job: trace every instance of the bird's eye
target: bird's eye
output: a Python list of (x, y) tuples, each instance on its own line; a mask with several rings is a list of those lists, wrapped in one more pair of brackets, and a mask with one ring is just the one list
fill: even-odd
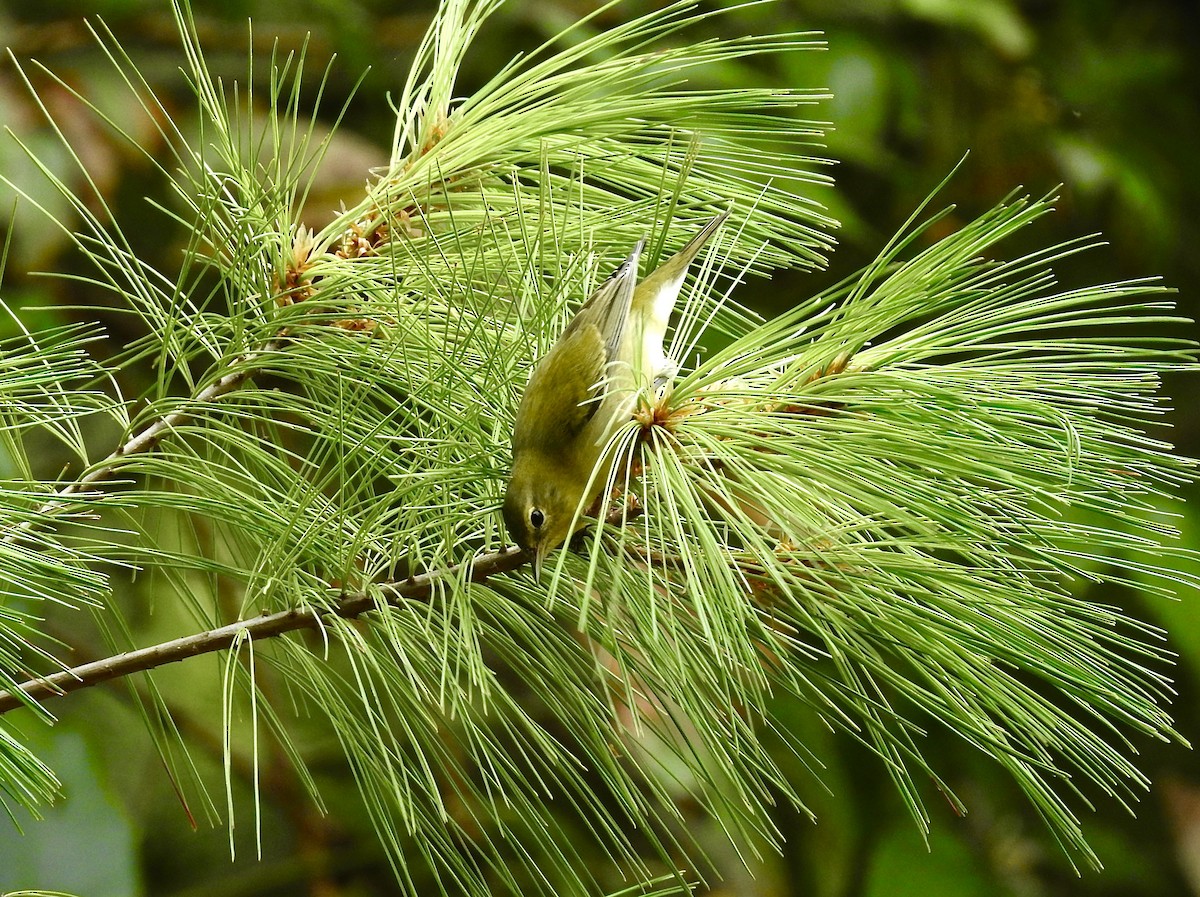
[(543, 525), (545, 520), (543, 512), (539, 509), (533, 508), (530, 514), (530, 522), (534, 528), (539, 528)]

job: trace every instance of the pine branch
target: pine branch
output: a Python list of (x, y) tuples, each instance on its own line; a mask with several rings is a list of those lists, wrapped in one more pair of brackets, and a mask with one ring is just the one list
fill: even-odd
[[(157, 418), (116, 447), (109, 455), (75, 480), (61, 487), (31, 516), (12, 528), (0, 538), (0, 544), (11, 544), (41, 524), (46, 524), (71, 504), (63, 500), (73, 496), (84, 498), (89, 487), (105, 481), (117, 471), (125, 458), (153, 451), (171, 431), (194, 416), (196, 412), (187, 407), (198, 408), (217, 400), (237, 390), (260, 369), (253, 362), (278, 350), (284, 342), (277, 338), (266, 342), (261, 348), (241, 355), (229, 366), (233, 369), (191, 397), (184, 407)], [(246, 367), (238, 367), (242, 363), (247, 363)]]
[[(353, 619), (378, 608), (376, 596), (366, 591), (342, 595), (334, 608), (292, 608), (246, 620), (91, 662), (44, 677), (28, 680), (18, 688), (26, 697), (40, 702), (112, 680), (204, 654), (230, 649), (245, 638), (257, 639), (270, 638), (294, 631), (319, 628), (324, 618), (331, 615), (345, 619)], [(399, 606), (402, 601), (428, 599), (437, 582), (453, 578), (469, 567), (469, 582), (480, 583), (493, 576), (511, 572), (529, 563), (529, 556), (515, 546), (488, 553), (446, 568), (411, 576), (404, 580), (376, 584), (378, 591), (390, 605)], [(616, 510), (605, 519), (604, 526), (619, 526), (639, 517), (642, 511), (635, 507)], [(0, 691), (0, 714), (26, 705), (19, 694)], [(147, 429), (125, 445), (140, 439), (143, 446), (152, 441)]]
[[(19, 686), (24, 695), (37, 701), (57, 697), (111, 680), (204, 654), (229, 649), (245, 638), (258, 639), (274, 637), (289, 632), (320, 627), (324, 617), (332, 615), (350, 620), (379, 607), (375, 595), (365, 592), (344, 595), (333, 609), (291, 609), (229, 624), (225, 626), (91, 662), (45, 677), (30, 680)], [(400, 581), (379, 584), (378, 588), (389, 604), (399, 605), (401, 601), (428, 598), (437, 582), (454, 577), (466, 567), (470, 567), (469, 581), (481, 582), (492, 576), (509, 572), (529, 563), (529, 558), (520, 548), (510, 547), (444, 569), (432, 571)], [(12, 692), (0, 692), (0, 714), (25, 705), (20, 696)]]

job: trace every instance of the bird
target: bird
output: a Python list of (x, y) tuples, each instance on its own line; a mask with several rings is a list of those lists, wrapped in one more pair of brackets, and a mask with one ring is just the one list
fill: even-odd
[(672, 381), (678, 369), (663, 348), (669, 320), (690, 264), (730, 214), (725, 212), (712, 219), (677, 253), (638, 283), (638, 265), (645, 241), (639, 241), (626, 258), (577, 311), (566, 328), (534, 368), (518, 406), (512, 437), (512, 466), (501, 510), (509, 535), (531, 559), (534, 578), (539, 583), (547, 556), (582, 525), (582, 511), (594, 502), (609, 479), (606, 465), (612, 465), (611, 436), (633, 416), (639, 393), (648, 388), (657, 389)]

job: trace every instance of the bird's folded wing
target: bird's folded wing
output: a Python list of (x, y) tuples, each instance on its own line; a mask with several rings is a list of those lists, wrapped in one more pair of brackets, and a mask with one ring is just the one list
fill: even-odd
[(569, 444), (582, 430), (595, 414), (603, 398), (607, 361), (604, 339), (599, 328), (581, 310), (538, 367), (536, 388), (527, 388), (528, 401), (522, 403), (514, 433), (535, 445), (548, 446)]

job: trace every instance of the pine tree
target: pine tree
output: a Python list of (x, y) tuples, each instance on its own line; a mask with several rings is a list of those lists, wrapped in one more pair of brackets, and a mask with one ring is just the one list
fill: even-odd
[[(498, 0), (444, 0), (399, 95), (390, 165), (371, 176), (361, 202), (315, 232), (296, 217), (327, 144), (302, 108), (305, 58), (270, 58), (269, 121), (254, 123), (252, 99), (210, 75), (187, 4), (175, 11), (204, 133), (183, 134), (110, 31), (94, 33), (174, 157), (158, 170), (175, 185), (175, 203), (159, 210), (194, 235), (175, 271), (157, 271), (140, 258), (97, 192), (80, 195), (31, 153), (83, 223), (69, 238), (142, 336), (112, 347), (99, 323), (24, 333), (0, 346), (5, 482), (0, 498), (0, 712), (50, 721), (54, 696), (219, 651), (226, 749), (239, 712), (248, 717), (252, 744), (275, 738), (320, 806), (295, 718), (315, 715), (340, 746), (400, 884), (411, 892), (591, 894), (629, 885), (681, 892), (704, 865), (677, 821), (682, 800), (698, 802), (741, 850), (776, 841), (770, 803), (801, 800), (778, 755), (782, 743), (819, 777), (819, 760), (775, 713), (782, 696), (877, 754), (923, 832), (930, 826), (925, 780), (965, 811), (922, 747), (952, 733), (1008, 772), (1070, 854), (1095, 864), (1075, 811), (1098, 793), (1128, 804), (1147, 783), (1129, 759), (1137, 738), (1178, 739), (1164, 707), (1171, 693), (1160, 634), (1116, 609), (1076, 598), (1073, 582), (1098, 579), (1171, 593), (1170, 497), (1192, 467), (1145, 431), (1160, 410), (1158, 375), (1192, 365), (1192, 346), (1168, 335), (1179, 320), (1155, 279), (1063, 289), (1051, 265), (1098, 244), (1089, 238), (1008, 259), (1004, 240), (1050, 212), (1054, 198), (1013, 194), (954, 233), (930, 239), (943, 214), (920, 209), (866, 269), (766, 322), (737, 304), (738, 284), (776, 269), (820, 267), (834, 243), (821, 204), (820, 124), (800, 119), (819, 91), (690, 88), (688, 74), (707, 64), (823, 47), (815, 33), (687, 41), (687, 32), (715, 15), (681, 2), (591, 35), (585, 21), (508, 65), (471, 97), (456, 96), (456, 72)], [(732, 218), (689, 279), (670, 341), (681, 375), (662, 400), (649, 396), (621, 432), (606, 505), (538, 588), (519, 549), (507, 547), (498, 512), (516, 403), (528, 372), (576, 307), (641, 237), (647, 271), (722, 210)], [(10, 814), (53, 799), (57, 779), (0, 719), (0, 794)], [(200, 806), (216, 808), (194, 773), (168, 698), (150, 676), (135, 692), (170, 775)], [(44, 617), (89, 608), (109, 633), (113, 656), (64, 672)], [(131, 644), (130, 607), (148, 598), (186, 610), (194, 628), (159, 646)], [(78, 459), (65, 474), (41, 470), (35, 448), (53, 438)], [(603, 846), (612, 868), (590, 869), (574, 851), (580, 836)], [(142, 395), (122, 394), (134, 372), (151, 384)], [(97, 454), (91, 433), (121, 434)]]

